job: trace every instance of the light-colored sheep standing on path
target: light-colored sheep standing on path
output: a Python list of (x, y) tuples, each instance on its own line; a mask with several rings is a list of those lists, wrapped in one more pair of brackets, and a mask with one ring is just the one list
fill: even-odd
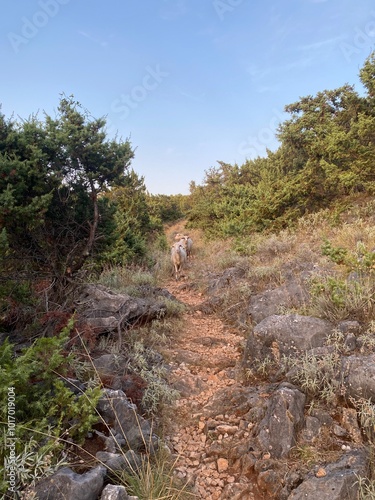
[(192, 253), (193, 241), (190, 236), (186, 236), (186, 247), (187, 257), (188, 259), (192, 258)]
[(171, 251), (171, 258), (174, 269), (174, 273), (175, 275), (176, 281), (179, 279), (181, 271), (187, 259), (187, 254), (183, 244), (182, 245), (181, 241), (177, 242), (172, 246)]
[(178, 233), (175, 237), (175, 241), (181, 242), (179, 243), (182, 244), (186, 251), (187, 255), (187, 259), (189, 259), (192, 257), (192, 253), (193, 241), (190, 236), (181, 234), (182, 233)]

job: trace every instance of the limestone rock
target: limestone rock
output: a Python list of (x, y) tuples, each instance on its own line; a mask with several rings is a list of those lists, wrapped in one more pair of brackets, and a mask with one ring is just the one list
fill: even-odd
[(55, 500), (71, 500), (75, 499), (86, 500), (96, 500), (102, 490), (106, 473), (106, 468), (99, 466), (83, 474), (78, 474), (67, 467), (62, 468), (51, 476), (37, 483), (34, 490), (39, 500), (49, 500), (53, 498)]

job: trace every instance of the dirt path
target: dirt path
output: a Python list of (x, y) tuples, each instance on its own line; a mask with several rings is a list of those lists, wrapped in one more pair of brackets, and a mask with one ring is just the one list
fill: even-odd
[(189, 481), (197, 498), (215, 500), (259, 500), (264, 498), (257, 490), (256, 485), (251, 477), (253, 464), (249, 464), (249, 476), (244, 475), (244, 461), (236, 458), (236, 450), (246, 439), (249, 434), (249, 423), (241, 417), (245, 412), (240, 407), (242, 385), (237, 381), (238, 367), (244, 342), (242, 336), (225, 325), (217, 316), (203, 314), (197, 307), (205, 298), (189, 285), (187, 276), (182, 282), (171, 281), (165, 285), (177, 299), (187, 305), (188, 309), (183, 318), (183, 329), (177, 333), (174, 345), (170, 347), (167, 354), (170, 361), (171, 373), (170, 380), (174, 387), (180, 391), (181, 397), (176, 404), (175, 412), (168, 439), (178, 458), (176, 473), (181, 479)]

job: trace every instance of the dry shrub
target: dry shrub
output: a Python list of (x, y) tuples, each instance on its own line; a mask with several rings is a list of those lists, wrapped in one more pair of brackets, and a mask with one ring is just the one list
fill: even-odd
[(278, 256), (282, 254), (290, 254), (294, 249), (296, 245), (297, 240), (297, 236), (289, 231), (282, 231), (278, 234), (273, 234), (268, 237), (259, 245), (258, 250), (263, 256), (274, 257)]
[(359, 243), (368, 249), (375, 248), (375, 227), (362, 220), (358, 220), (350, 224), (347, 223), (331, 231), (329, 239), (334, 246), (341, 247), (350, 251), (355, 252)]
[(369, 322), (374, 317), (375, 311), (375, 285), (373, 277), (367, 277), (353, 281), (347, 281), (329, 276), (318, 278), (313, 281), (311, 289), (312, 293), (311, 303), (309, 309), (309, 313), (315, 316), (334, 322), (340, 321), (348, 319), (355, 320), (365, 323)]

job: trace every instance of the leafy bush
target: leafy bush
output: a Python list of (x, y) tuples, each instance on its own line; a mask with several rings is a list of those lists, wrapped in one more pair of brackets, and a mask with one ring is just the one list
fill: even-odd
[[(73, 323), (73, 318), (68, 327), (63, 330), (59, 336), (48, 338), (38, 338), (31, 347), (24, 348), (18, 356), (15, 351), (15, 347), (7, 339), (0, 347), (0, 396), (2, 401), (7, 401), (9, 388), (14, 393), (15, 431), (16, 442), (15, 447), (18, 463), (28, 463), (28, 475), (39, 475), (37, 470), (32, 471), (32, 464), (38, 467), (42, 464), (46, 471), (53, 469), (52, 465), (59, 460), (58, 455), (68, 437), (79, 443), (83, 441), (87, 433), (98, 419), (95, 410), (101, 392), (99, 387), (87, 389), (85, 393), (78, 395), (73, 392), (65, 381), (69, 364), (72, 364), (72, 356), (67, 354), (64, 349), (69, 337), (69, 331)], [(7, 405), (2, 405), (0, 419), (6, 432), (6, 422), (8, 422)], [(6, 442), (2, 441), (0, 448), (0, 458), (4, 464), (8, 454)], [(34, 463), (29, 455), (35, 451), (36, 455)]]
[(130, 357), (131, 359), (130, 365), (132, 370), (148, 383), (142, 399), (142, 406), (148, 414), (155, 414), (163, 404), (170, 404), (177, 399), (179, 393), (169, 386), (167, 379), (167, 369), (163, 366), (154, 362), (153, 358), (155, 353), (150, 348), (145, 346), (142, 341), (137, 340), (131, 347)]
[(333, 262), (337, 263), (338, 264), (342, 264), (346, 262), (346, 259), (348, 252), (347, 250), (341, 247), (333, 247), (331, 243), (327, 240), (325, 240), (323, 245), (322, 246), (322, 251), (323, 255), (329, 256)]
[(356, 319), (360, 321), (366, 322), (370, 320), (375, 310), (375, 284), (371, 277), (358, 277), (351, 280), (346, 280), (330, 276), (325, 277), (316, 277), (312, 279), (310, 283), (311, 301), (309, 308), (311, 314), (328, 320), (334, 322), (349, 319)]
[(311, 398), (323, 400), (328, 404), (332, 404), (336, 402), (336, 398), (338, 393), (339, 384), (336, 380), (337, 368), (340, 362), (340, 356), (335, 352), (320, 356), (311, 353), (307, 353), (297, 358), (285, 357), (281, 360), (285, 371), (291, 369), (290, 373), (293, 381), (305, 393)]

